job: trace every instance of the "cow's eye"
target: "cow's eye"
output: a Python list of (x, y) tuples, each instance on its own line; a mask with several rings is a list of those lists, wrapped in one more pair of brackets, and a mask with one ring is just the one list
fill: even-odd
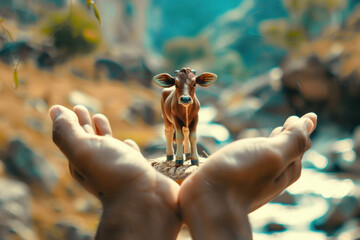
[(194, 88), (196, 85), (196, 81), (193, 85)]

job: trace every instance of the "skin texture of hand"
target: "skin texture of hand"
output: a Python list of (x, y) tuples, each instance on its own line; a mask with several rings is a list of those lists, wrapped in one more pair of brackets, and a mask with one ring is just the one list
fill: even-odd
[(204, 165), (182, 183), (179, 195), (179, 199), (183, 220), (187, 224), (194, 239), (238, 239), (245, 240), (252, 239), (251, 230), (247, 215), (263, 205), (279, 194), (300, 177), (302, 155), (311, 147), (310, 135), (316, 127), (317, 117), (314, 113), (309, 113), (300, 118), (293, 116), (287, 119), (283, 126), (274, 129), (269, 138), (255, 138), (236, 141), (219, 150), (209, 157)]
[(103, 212), (97, 232), (96, 239), (116, 240), (121, 239), (175, 239), (179, 230), (181, 222), (178, 200), (179, 185), (169, 178), (157, 172), (147, 162), (141, 154), (137, 145), (131, 140), (120, 141), (112, 137), (110, 123), (104, 115), (96, 114), (91, 118), (88, 111), (83, 106), (76, 106), (73, 111), (57, 104), (50, 109), (50, 116), (53, 121), (53, 140), (69, 161), (69, 167), (71, 175), (87, 190), (99, 199), (103, 206)]

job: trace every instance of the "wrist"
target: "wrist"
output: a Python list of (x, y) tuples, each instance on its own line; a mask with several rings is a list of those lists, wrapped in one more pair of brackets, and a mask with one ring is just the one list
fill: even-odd
[(247, 204), (243, 203), (237, 198), (230, 196), (228, 189), (221, 187), (215, 186), (205, 181), (199, 174), (195, 174), (183, 183), (180, 192), (180, 205), (184, 222), (188, 227), (194, 239), (240, 239), (245, 240), (252, 239), (251, 230), (247, 215), (248, 211)]
[(175, 239), (181, 223), (178, 210), (164, 202), (156, 193), (150, 192), (143, 192), (141, 193), (130, 190), (125, 190), (126, 193), (110, 200), (103, 201), (103, 211), (97, 232), (96, 239), (150, 239)]

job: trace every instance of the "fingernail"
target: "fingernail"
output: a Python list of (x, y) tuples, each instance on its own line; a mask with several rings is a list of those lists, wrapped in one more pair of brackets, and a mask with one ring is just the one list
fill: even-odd
[(61, 112), (58, 108), (59, 107), (54, 107), (50, 109), (50, 116), (53, 122), (58, 116), (59, 116)]

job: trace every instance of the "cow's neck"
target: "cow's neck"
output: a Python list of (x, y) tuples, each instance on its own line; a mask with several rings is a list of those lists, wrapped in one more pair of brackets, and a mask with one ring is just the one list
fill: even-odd
[(188, 106), (184, 106), (185, 110), (185, 124), (187, 128), (189, 125), (189, 104)]
[(181, 104), (179, 104), (178, 107), (178, 118), (182, 120), (185, 127), (188, 127), (190, 122), (190, 120), (189, 118), (193, 109), (192, 105), (194, 104), (189, 105), (185, 106)]

